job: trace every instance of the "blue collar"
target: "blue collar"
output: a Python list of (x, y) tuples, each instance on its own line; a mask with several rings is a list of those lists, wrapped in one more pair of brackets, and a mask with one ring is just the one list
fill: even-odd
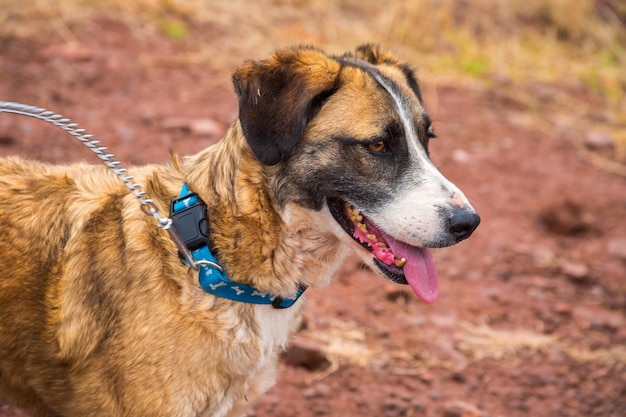
[[(227, 278), (226, 273), (212, 253), (206, 238), (206, 243), (202, 242), (199, 247), (189, 248), (199, 268), (199, 283), (204, 290), (216, 296), (235, 301), (254, 304), (271, 304), (274, 308), (281, 309), (291, 307), (299, 298), (306, 288), (301, 287), (293, 298), (285, 298), (262, 292), (249, 285), (238, 283)], [(190, 192), (188, 186), (184, 183), (178, 198), (173, 201), (171, 207), (171, 217), (173, 221), (173, 226), (179, 234), (184, 235), (190, 234), (188, 230), (179, 230), (183, 227), (188, 229), (191, 223), (187, 221), (176, 222), (183, 212), (201, 205), (204, 218), (197, 222), (191, 222), (197, 230), (191, 231), (192, 236), (208, 235), (208, 218), (204, 203), (197, 194)], [(204, 227), (204, 231), (200, 229)]]

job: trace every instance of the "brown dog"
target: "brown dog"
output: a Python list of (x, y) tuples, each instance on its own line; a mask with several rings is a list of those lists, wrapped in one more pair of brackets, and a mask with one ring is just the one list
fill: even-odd
[[(9, 157), (0, 164), (0, 396), (36, 416), (182, 416), (240, 416), (275, 380), (277, 355), (299, 320), (302, 301), (284, 309), (227, 299), (208, 293), (198, 284), (198, 273), (181, 262), (169, 235), (154, 223), (120, 181), (103, 167), (86, 165), (52, 166)], [(432, 303), (438, 295), (437, 275), (428, 247), (449, 246), (469, 236), (480, 220), (462, 193), (436, 170), (428, 158), (428, 140), (434, 136), (412, 69), (381, 49), (367, 45), (341, 57), (332, 57), (310, 47), (283, 50), (264, 61), (246, 63), (235, 71), (233, 79), (240, 103), (239, 116), (220, 143), (197, 155), (174, 160), (171, 165), (139, 167), (130, 171), (165, 214), (184, 182), (207, 203), (211, 248), (232, 282), (253, 286), (259, 293), (291, 298), (301, 286), (325, 286), (350, 248), (357, 252), (373, 270), (398, 283), (409, 284), (420, 298)]]

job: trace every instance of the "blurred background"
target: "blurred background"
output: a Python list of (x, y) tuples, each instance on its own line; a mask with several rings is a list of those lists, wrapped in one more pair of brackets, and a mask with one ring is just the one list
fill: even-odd
[[(122, 161), (132, 164), (167, 162), (171, 153), (190, 154), (217, 142), (237, 114), (237, 101), (229, 81), (233, 68), (247, 59), (262, 59), (279, 48), (308, 43), (338, 55), (368, 41), (382, 45), (416, 68), (438, 136), (431, 149), (436, 165), (468, 195), (484, 220), (473, 237), (460, 245), (435, 253), (441, 282), (441, 300), (430, 306), (374, 275), (351, 257), (329, 288), (309, 291), (304, 326), (283, 358), (278, 384), (249, 413), (256, 416), (333, 416), (358, 415), (396, 417), (423, 416), (465, 417), (512, 416), (626, 416), (626, 71), (626, 1), (620, 0), (423, 0), (381, 2), (372, 0), (215, 1), (189, 0), (0, 0), (0, 99), (46, 107), (72, 118), (104, 142)], [(95, 159), (55, 128), (16, 116), (0, 114), (0, 155), (16, 154), (56, 163)], [(21, 410), (0, 405), (0, 416), (22, 416)]]
[(514, 83), (555, 82), (573, 89), (584, 88), (599, 94), (611, 102), (618, 114), (624, 113), (626, 3), (619, 0), (473, 0), (422, 0), (381, 2), (365, 0), (319, 1), (247, 1), (213, 2), (204, 0), (81, 0), (3, 0), (1, 7), (1, 31), (4, 36), (56, 38), (69, 43), (77, 42), (75, 28), (89, 25), (92, 19), (113, 19), (127, 26), (135, 36), (158, 33), (166, 37), (192, 46), (175, 58), (182, 62), (231, 68), (245, 57), (263, 56), (281, 46), (304, 43), (317, 45), (338, 53), (365, 42), (375, 42), (388, 45), (419, 68), (421, 75), (446, 80), (471, 82), (507, 79)]

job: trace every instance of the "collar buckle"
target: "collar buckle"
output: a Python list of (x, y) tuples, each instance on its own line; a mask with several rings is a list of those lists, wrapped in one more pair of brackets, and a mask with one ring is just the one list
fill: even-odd
[(183, 184), (179, 197), (172, 200), (170, 206), (170, 216), (172, 221), (170, 234), (179, 248), (179, 256), (198, 272), (198, 277), (200, 285), (204, 290), (218, 297), (226, 298), (235, 301), (254, 304), (270, 304), (276, 309), (285, 309), (291, 307), (299, 298), (307, 287), (301, 286), (293, 298), (284, 298), (261, 292), (251, 286), (238, 283), (227, 278), (226, 273), (211, 251), (212, 244), (209, 231), (209, 222), (206, 204), (198, 195), (190, 191), (187, 184)]
[(210, 241), (208, 227), (209, 222), (205, 203), (196, 194), (192, 193), (187, 189), (183, 188), (181, 193), (186, 191), (186, 193), (172, 200), (170, 206), (170, 214), (172, 221), (172, 226), (183, 244), (189, 251), (194, 251), (205, 245), (210, 246)]

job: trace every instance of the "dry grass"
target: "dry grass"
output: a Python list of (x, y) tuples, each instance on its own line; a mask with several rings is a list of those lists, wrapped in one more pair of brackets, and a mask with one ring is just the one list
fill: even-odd
[(536, 333), (523, 329), (519, 329), (514, 331), (508, 330), (497, 330), (485, 325), (476, 326), (469, 323), (462, 323), (461, 326), (465, 331), (464, 336), (458, 341), (458, 348), (463, 351), (470, 353), (474, 360), (491, 359), (502, 359), (513, 356), (523, 351), (534, 353), (541, 352), (554, 345), (556, 341), (554, 337)]
[(626, 64), (626, 7), (617, 0), (602, 2), (613, 6), (594, 6), (593, 0), (510, 0), (506, 1), (486, 0), (461, 1), (457, 0), (421, 0), (380, 2), (373, 0), (308, 0), (207, 2), (203, 0), (29, 0), (5, 0), (0, 6), (1, 32), (10, 33), (42, 32), (42, 26), (50, 25), (63, 40), (74, 40), (63, 22), (75, 24), (89, 17), (105, 15), (124, 20), (133, 28), (155, 28), (174, 38), (191, 36), (186, 25), (205, 24), (228, 32), (227, 37), (213, 40), (221, 47), (238, 45), (244, 53), (272, 49), (288, 43), (307, 42), (333, 46), (339, 51), (361, 42), (374, 41), (392, 45), (420, 66), (434, 72), (471, 75), (502, 74), (517, 78), (564, 79), (562, 77), (580, 79), (612, 96), (623, 96), (626, 81), (623, 69)]
[[(623, 133), (626, 119), (626, 4), (619, 0), (506, 0), (399, 0), (388, 2), (373, 0), (271, 0), (218, 2), (198, 0), (5, 0), (0, 3), (0, 36), (51, 36), (67, 42), (78, 41), (71, 28), (88, 24), (93, 16), (106, 16), (123, 21), (138, 34), (159, 32), (172, 39), (185, 39), (193, 42), (196, 51), (171, 58), (168, 62), (183, 64), (208, 64), (229, 69), (247, 57), (261, 57), (281, 46), (297, 43), (313, 43), (339, 53), (360, 43), (374, 41), (390, 46), (419, 67), (420, 77), (431, 83), (471, 83), (488, 86), (496, 80), (507, 80), (521, 90), (536, 83), (558, 83), (574, 90), (582, 87), (603, 97), (607, 105), (614, 128), (611, 134), (626, 147), (626, 137)], [(209, 28), (215, 36), (200, 38), (194, 28)]]
[[(552, 336), (538, 333), (525, 329), (505, 330), (492, 328), (484, 324), (478, 325), (462, 322), (451, 332), (433, 332), (423, 329), (423, 344), (419, 349), (419, 355), (399, 346), (391, 346), (388, 342), (367, 335), (362, 328), (352, 324), (334, 320), (324, 329), (311, 329), (303, 332), (303, 336), (320, 344), (333, 366), (313, 379), (321, 378), (343, 365), (347, 365), (378, 369), (382, 372), (405, 375), (421, 375), (429, 369), (436, 368), (460, 371), (471, 364), (485, 360), (505, 361), (512, 364), (516, 359), (525, 360), (533, 356), (539, 357), (550, 350), (558, 350), (566, 354), (573, 363), (594, 363), (605, 369), (626, 369), (626, 347), (618, 346), (592, 350), (584, 347), (576, 346)], [(424, 346), (440, 343), (442, 338), (450, 339), (445, 344), (454, 348), (464, 360), (451, 360), (449, 355), (423, 350)]]
[(470, 354), (474, 360), (493, 359), (499, 360), (516, 356), (523, 352), (533, 354), (545, 353), (549, 349), (555, 349), (563, 351), (572, 361), (580, 363), (591, 362), (612, 368), (626, 368), (626, 346), (615, 346), (604, 349), (598, 349), (592, 350), (571, 345), (564, 341), (559, 341), (556, 337), (538, 333), (524, 329), (510, 330), (497, 330), (483, 324), (479, 326), (468, 323), (461, 323), (461, 327), (465, 330), (464, 334), (457, 343), (459, 349)]

